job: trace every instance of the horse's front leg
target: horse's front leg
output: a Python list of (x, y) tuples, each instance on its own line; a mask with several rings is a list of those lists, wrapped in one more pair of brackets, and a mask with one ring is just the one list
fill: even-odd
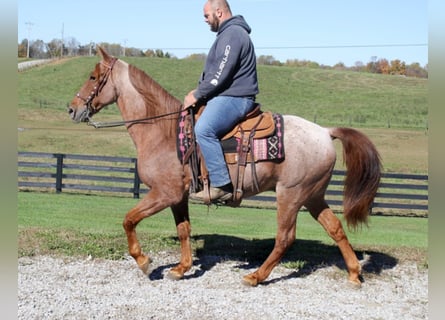
[(126, 214), (123, 223), (123, 227), (126, 233), (127, 237), (129, 253), (135, 260), (142, 271), (146, 274), (148, 274), (150, 258), (142, 253), (141, 247), (136, 235), (136, 227), (140, 221), (155, 214), (171, 205), (171, 199), (152, 189), (137, 205)]
[(184, 200), (179, 204), (171, 207), (175, 220), (177, 230), (178, 238), (180, 242), (181, 254), (181, 258), (179, 264), (170, 270), (168, 276), (173, 279), (177, 280), (183, 278), (184, 274), (191, 268), (192, 264), (192, 252), (190, 239), (191, 231), (191, 225), (189, 217), (188, 204), (188, 200)]

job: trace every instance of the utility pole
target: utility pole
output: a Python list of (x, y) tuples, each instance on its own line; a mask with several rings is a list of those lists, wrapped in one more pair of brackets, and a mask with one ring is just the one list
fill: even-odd
[(35, 24), (31, 22), (26, 22), (25, 25), (27, 25), (28, 31), (27, 48), (27, 53), (26, 58), (29, 58), (29, 51), (30, 39), (30, 35), (32, 27)]

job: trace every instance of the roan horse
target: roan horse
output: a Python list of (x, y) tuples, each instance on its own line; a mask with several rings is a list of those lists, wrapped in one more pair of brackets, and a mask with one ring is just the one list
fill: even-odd
[[(284, 115), (284, 140), (285, 160), (279, 162), (265, 161), (257, 163), (256, 170), (259, 190), (253, 191), (251, 169), (247, 166), (243, 184), (244, 197), (270, 190), (276, 191), (277, 211), (277, 231), (274, 248), (260, 267), (254, 272), (243, 277), (243, 283), (254, 286), (265, 280), (295, 240), (297, 213), (304, 205), (337, 244), (345, 261), (348, 271), (348, 280), (357, 287), (361, 286), (361, 266), (348, 240), (341, 223), (325, 201), (325, 193), (331, 178), (336, 158), (336, 153), (332, 140), (340, 139), (344, 150), (343, 156), (347, 169), (344, 185), (344, 216), (348, 226), (354, 228), (367, 221), (370, 207), (378, 189), (381, 173), (381, 161), (376, 148), (366, 136), (355, 129), (345, 128), (325, 128), (296, 116)], [(190, 240), (191, 229), (188, 200), (191, 177), (189, 168), (181, 163), (177, 153), (176, 136), (179, 113), (183, 110), (181, 102), (170, 94), (144, 72), (125, 62), (109, 55), (99, 47), (102, 58), (72, 101), (67, 111), (74, 122), (88, 122), (93, 115), (109, 104), (116, 102), (123, 118), (122, 125), (125, 125), (137, 149), (138, 171), (141, 181), (151, 189), (140, 202), (126, 214), (123, 224), (127, 237), (129, 252), (144, 273), (148, 274), (150, 258), (143, 254), (137, 238), (136, 227), (140, 221), (170, 206), (174, 217), (181, 250), (180, 263), (168, 271), (170, 278), (181, 279), (192, 266), (192, 252)], [(235, 165), (228, 165), (233, 180), (235, 176)]]

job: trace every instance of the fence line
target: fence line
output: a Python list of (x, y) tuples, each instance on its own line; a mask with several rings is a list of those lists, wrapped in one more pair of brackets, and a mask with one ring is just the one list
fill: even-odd
[[(132, 195), (135, 199), (150, 191), (142, 185), (137, 170), (137, 159), (126, 157), (118, 157), (32, 152), (18, 152), (18, 184), (19, 190), (45, 190), (59, 193), (63, 191), (67, 192), (71, 190), (87, 193), (100, 192), (98, 193)], [(384, 173), (372, 209), (373, 213), (398, 213), (428, 216), (428, 175), (389, 173)], [(343, 181), (345, 172), (340, 170), (334, 170), (332, 179), (326, 194), (327, 203), (335, 210), (341, 210), (343, 199)], [(274, 203), (276, 199), (274, 192), (266, 192), (247, 199), (250, 201)]]

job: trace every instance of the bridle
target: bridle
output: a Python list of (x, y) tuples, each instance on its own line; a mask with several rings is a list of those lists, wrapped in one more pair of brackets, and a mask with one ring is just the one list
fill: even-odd
[(98, 84), (94, 86), (94, 87), (90, 94), (87, 98), (82, 97), (79, 92), (76, 95), (77, 97), (85, 102), (86, 109), (84, 112), (83, 117), (85, 117), (86, 122), (89, 123), (90, 121), (90, 116), (91, 116), (96, 113), (96, 111), (92, 104), (93, 99), (99, 95), (103, 88), (106, 84), (110, 76), (115, 63), (118, 59), (113, 57), (111, 62), (109, 65), (104, 63), (103, 61), (99, 62), (107, 68), (107, 69), (103, 77), (99, 79)]

